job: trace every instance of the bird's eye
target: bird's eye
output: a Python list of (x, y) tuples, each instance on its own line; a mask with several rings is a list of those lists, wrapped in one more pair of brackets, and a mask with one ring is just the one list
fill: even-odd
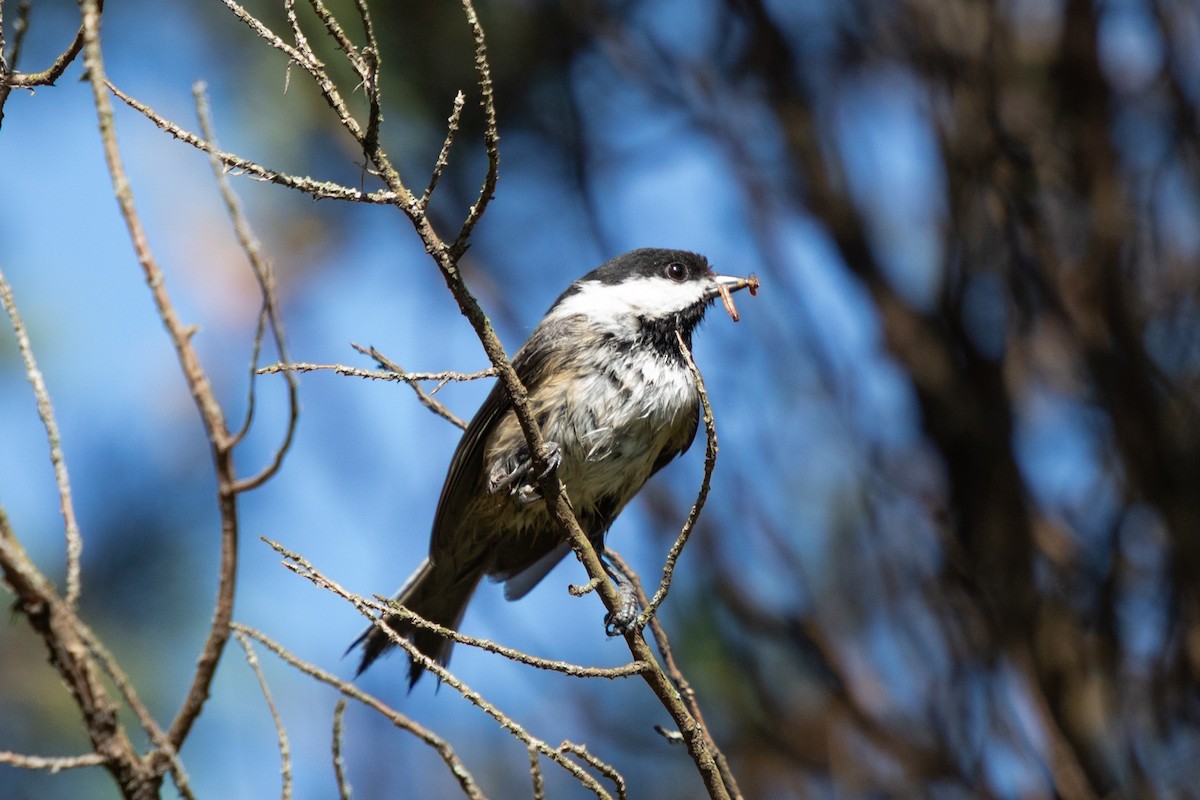
[(680, 282), (686, 278), (687, 272), (685, 265), (679, 262), (673, 262), (667, 265), (665, 272), (666, 276), (673, 281)]

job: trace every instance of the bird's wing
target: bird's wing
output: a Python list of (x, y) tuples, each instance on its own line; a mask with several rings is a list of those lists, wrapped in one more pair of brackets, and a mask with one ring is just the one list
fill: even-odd
[[(466, 429), (453, 456), (439, 500), (431, 537), (430, 554), (436, 560), (439, 553), (454, 547), (454, 540), (464, 514), (478, 494), (484, 491), (484, 457), (488, 439), (496, 426), (511, 409), (511, 402), (502, 382), (497, 381)], [(544, 367), (552, 352), (548, 345), (553, 338), (539, 326), (512, 359), (513, 367), (524, 386), (531, 394), (544, 378)]]

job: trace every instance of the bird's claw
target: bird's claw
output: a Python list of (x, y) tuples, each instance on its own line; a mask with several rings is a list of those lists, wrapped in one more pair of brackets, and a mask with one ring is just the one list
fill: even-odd
[(561, 465), (562, 457), (561, 450), (558, 444), (552, 441), (545, 441), (546, 458), (546, 467), (537, 477), (538, 481), (544, 479)]
[(632, 583), (622, 579), (617, 584), (618, 603), (615, 609), (607, 614), (604, 619), (606, 636), (612, 637), (623, 635), (631, 631), (639, 615), (639, 606), (635, 590)]
[(497, 466), (492, 471), (488, 480), (488, 492), (494, 494), (505, 489), (523, 505), (527, 505), (542, 498), (537, 483), (559, 467), (562, 460), (561, 449), (556, 442), (546, 441), (546, 468), (532, 481), (525, 481), (533, 472), (532, 460), (524, 457), (517, 466), (509, 472), (505, 472)]

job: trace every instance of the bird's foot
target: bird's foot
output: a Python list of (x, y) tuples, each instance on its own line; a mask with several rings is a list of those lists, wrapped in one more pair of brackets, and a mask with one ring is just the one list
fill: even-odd
[(617, 584), (618, 603), (616, 608), (607, 614), (604, 619), (606, 636), (612, 637), (625, 634), (631, 631), (639, 615), (639, 606), (635, 589), (632, 583), (624, 579), (620, 579)]
[(506, 472), (497, 465), (490, 473), (487, 487), (489, 492), (494, 494), (505, 489), (523, 505), (527, 505), (541, 499), (542, 495), (537, 483), (559, 467), (562, 460), (561, 450), (557, 442), (547, 441), (545, 444), (547, 453), (546, 468), (532, 480), (528, 480), (533, 474), (532, 460), (526, 457), (521, 459), (515, 468)]

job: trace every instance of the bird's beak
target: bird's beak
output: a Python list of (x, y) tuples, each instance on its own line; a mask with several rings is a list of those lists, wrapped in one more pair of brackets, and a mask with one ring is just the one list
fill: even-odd
[(755, 295), (760, 284), (756, 276), (752, 274), (747, 277), (716, 275), (714, 279), (713, 297), (720, 296), (727, 312), (735, 323), (741, 318), (732, 299), (732, 292), (745, 288), (749, 288), (751, 295)]

